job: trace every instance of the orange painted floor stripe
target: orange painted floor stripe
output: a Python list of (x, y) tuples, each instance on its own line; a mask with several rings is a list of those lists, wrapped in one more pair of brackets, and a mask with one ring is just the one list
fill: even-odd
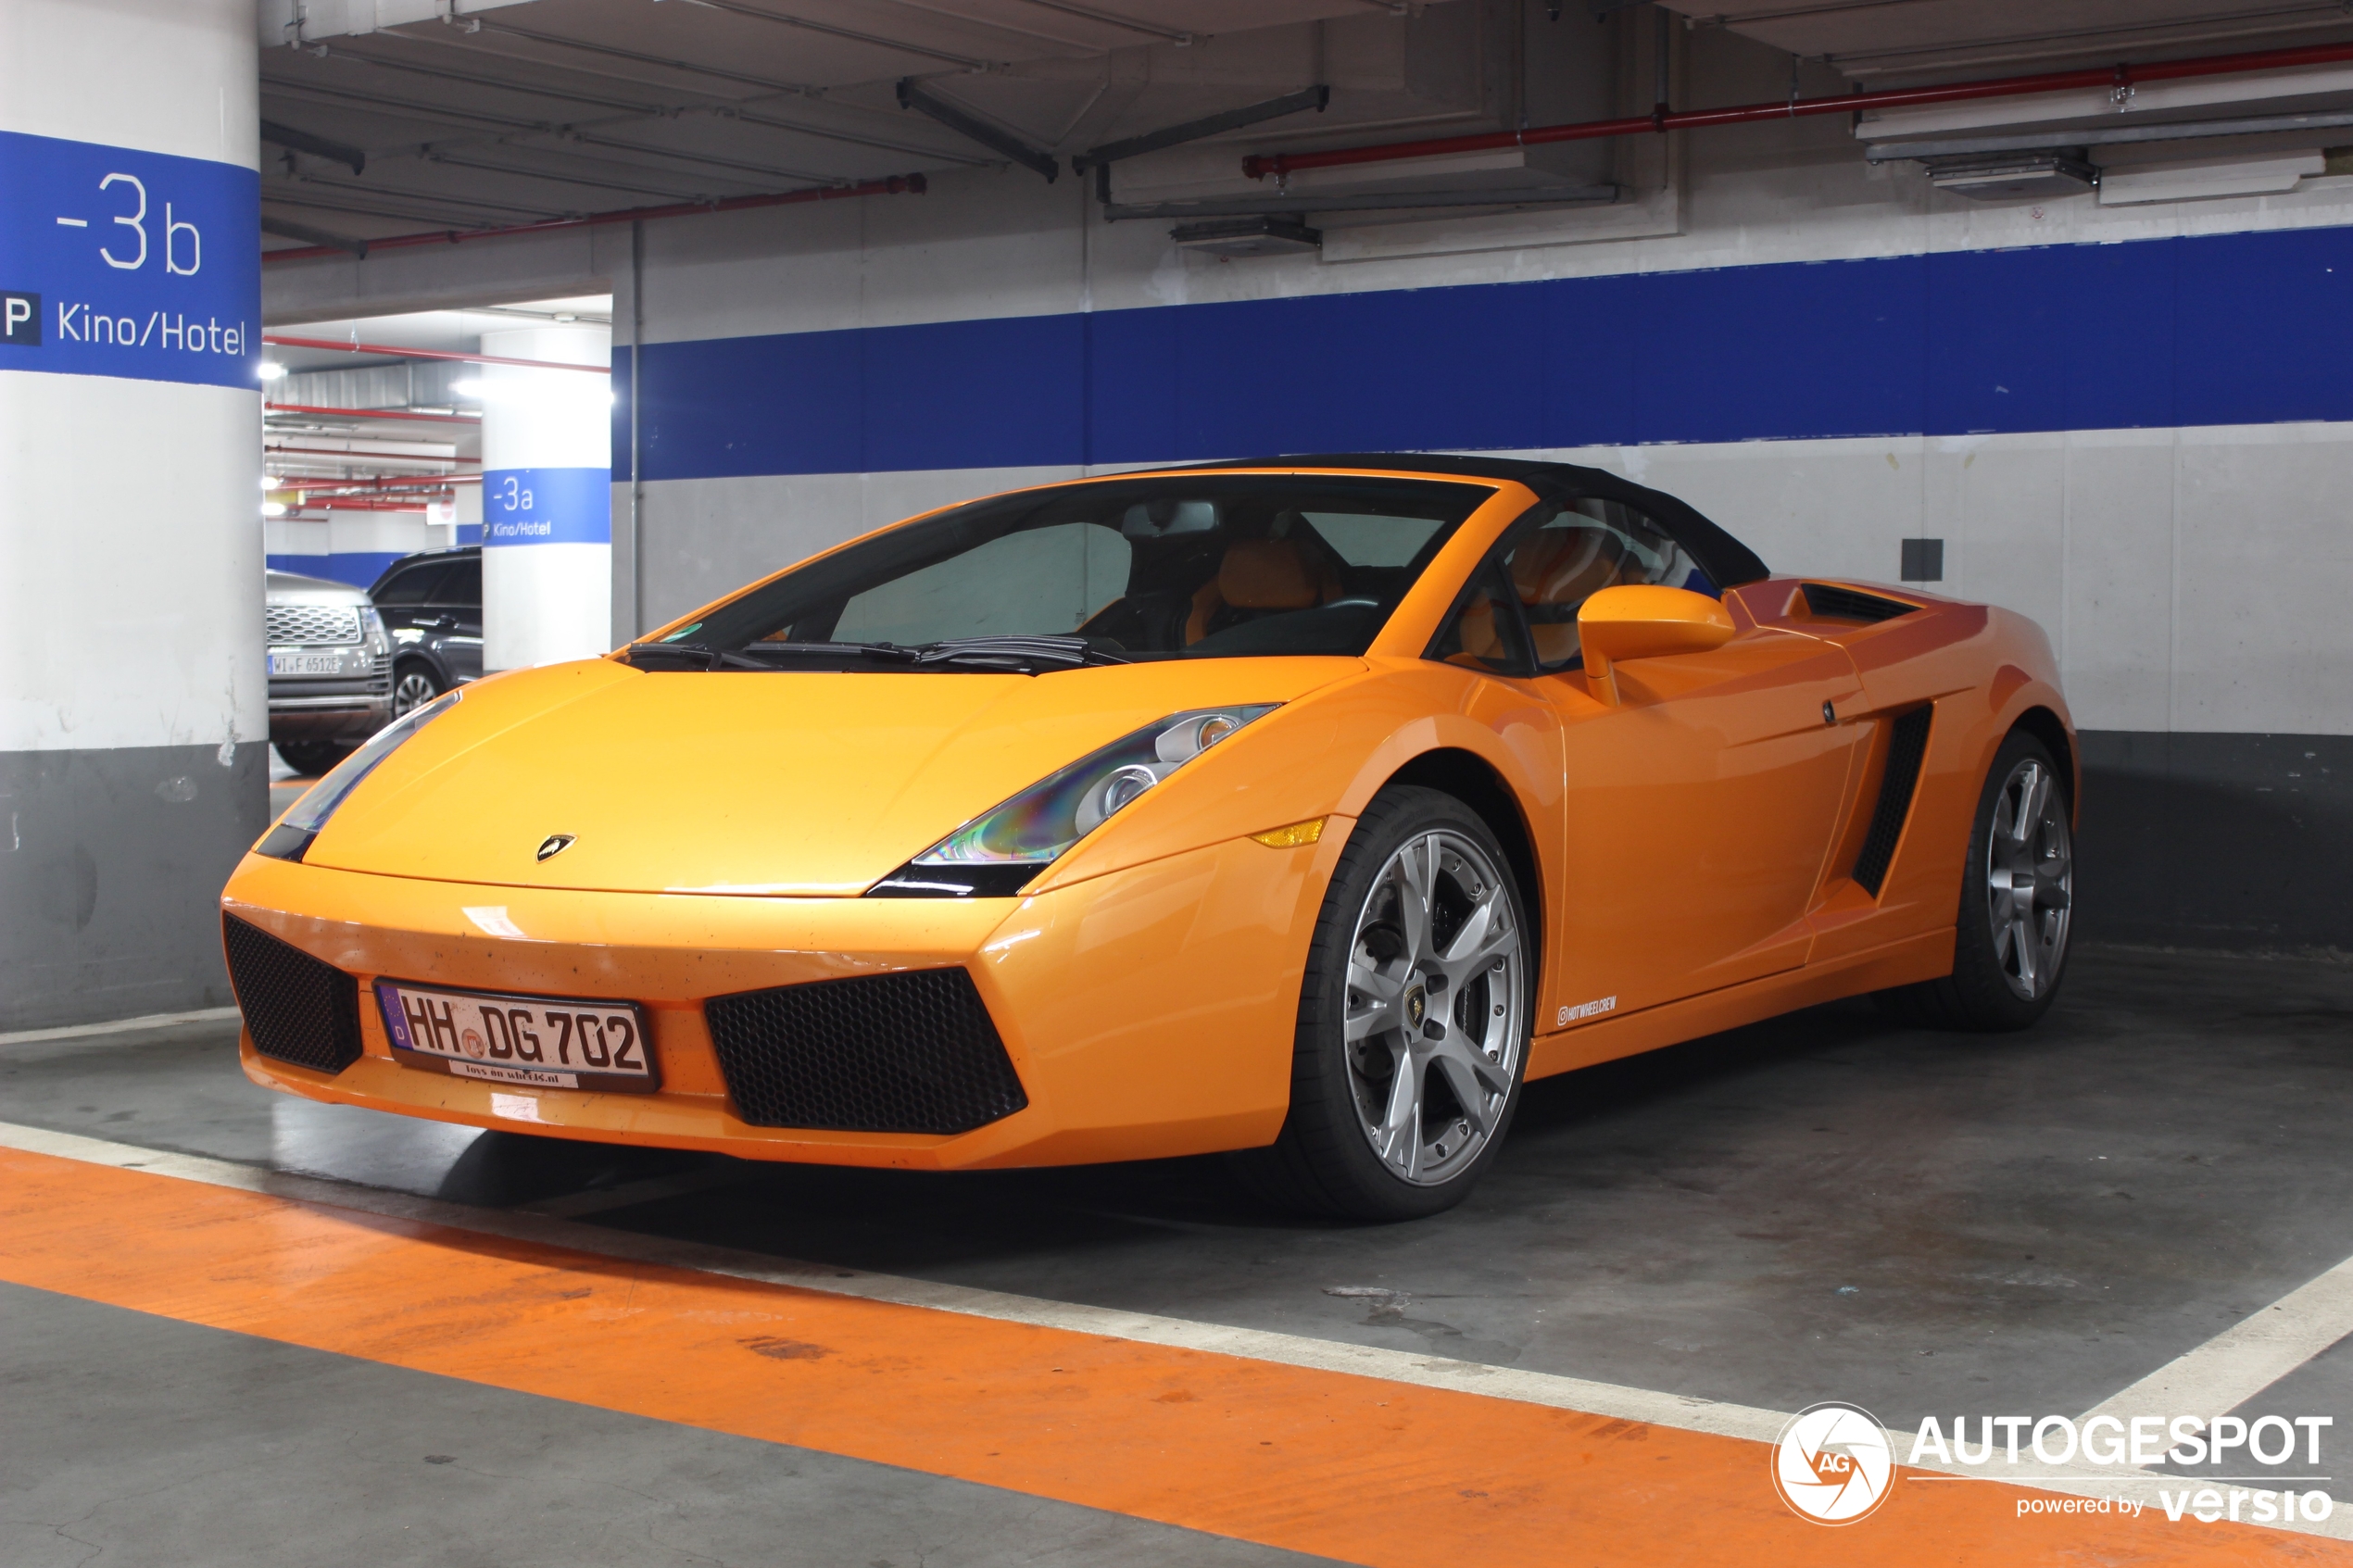
[(556, 1399), (908, 1468), (1378, 1568), (1642, 1562), (1647, 1564), (2063, 1562), (2109, 1564), (2353, 1563), (2353, 1546), (2253, 1527), (2092, 1516), (2015, 1518), (2017, 1490), (1995, 1483), (1909, 1483), (1863, 1524), (1834, 1530), (1796, 1520), (1771, 1493), (1764, 1446), (1515, 1402), (651, 1266), (28, 1153), (0, 1149), (0, 1276), (22, 1285), (248, 1335)]

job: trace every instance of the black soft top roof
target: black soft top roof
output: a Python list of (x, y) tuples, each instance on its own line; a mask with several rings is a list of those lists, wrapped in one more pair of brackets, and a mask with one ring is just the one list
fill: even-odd
[(1444, 454), (1353, 453), (1296, 455), (1174, 466), (1188, 469), (1239, 469), (1300, 467), (1342, 467), (1514, 481), (1547, 498), (1584, 496), (1618, 501), (1639, 508), (1667, 529), (1719, 588), (1762, 580), (1771, 574), (1761, 558), (1700, 512), (1676, 497), (1598, 469), (1519, 458)]

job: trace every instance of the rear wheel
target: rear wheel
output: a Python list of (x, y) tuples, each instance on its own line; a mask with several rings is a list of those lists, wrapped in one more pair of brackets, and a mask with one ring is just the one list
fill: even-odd
[(2051, 1005), (2066, 967), (2071, 926), (2072, 843), (2067, 799), (2055, 761), (2042, 741), (2020, 730), (2008, 735), (1995, 757), (1979, 802), (1968, 854), (1951, 975), (1881, 995), (1890, 1010), (1910, 1021), (1939, 1027), (1993, 1032), (2023, 1029), (2037, 1021)]
[(403, 664), (396, 671), (393, 693), (393, 717), (398, 719), (430, 703), (446, 690), (429, 666), (420, 662)]
[(1263, 1195), (1287, 1208), (1367, 1220), (1392, 1221), (1431, 1215), (1462, 1201), (1496, 1155), (1516, 1106), (1526, 1061), (1533, 974), (1520, 896), (1502, 849), (1482, 821), (1455, 798), (1427, 788), (1384, 790), (1360, 818), (1328, 887), (1310, 949), (1296, 1026), (1290, 1110), (1276, 1145), (1240, 1156), (1245, 1173)]

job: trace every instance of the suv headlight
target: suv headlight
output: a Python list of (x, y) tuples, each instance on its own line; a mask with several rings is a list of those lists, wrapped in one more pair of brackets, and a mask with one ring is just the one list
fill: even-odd
[(385, 625), (377, 608), (371, 605), (361, 608), (359, 612), (362, 628), (362, 640), (371, 655), (380, 655), (389, 650), (390, 639)]
[(464, 695), (463, 687), (451, 691), (381, 730), (329, 772), (306, 793), (253, 847), (256, 854), (299, 862), (326, 822), (363, 779), (425, 724), (450, 709)]
[(1202, 752), (1279, 706), (1267, 703), (1185, 711), (1159, 720), (1064, 767), (963, 826), (868, 891), (868, 896), (934, 897), (1009, 897), (1083, 837)]

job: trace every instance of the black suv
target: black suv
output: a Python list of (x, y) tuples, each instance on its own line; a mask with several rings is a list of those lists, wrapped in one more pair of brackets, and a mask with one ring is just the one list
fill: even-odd
[(479, 545), (413, 554), (392, 562), (368, 590), (392, 639), (394, 663), (393, 716), (402, 716), (457, 685), (479, 678), (483, 669), (482, 563)]

